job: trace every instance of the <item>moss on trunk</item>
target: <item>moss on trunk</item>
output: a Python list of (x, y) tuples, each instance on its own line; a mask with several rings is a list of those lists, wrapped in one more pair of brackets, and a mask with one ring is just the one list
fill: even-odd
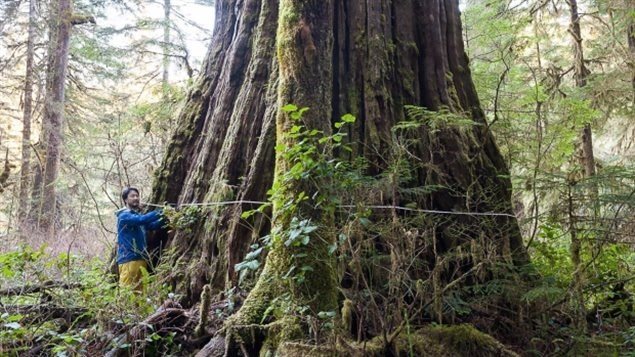
[[(488, 314), (510, 314), (509, 321), (519, 322), (521, 315), (514, 313), (522, 277), (514, 270), (529, 262), (511, 206), (511, 185), (505, 163), (488, 128), (473, 85), (463, 47), (457, 1), (396, 1), (370, 2), (217, 0), (217, 25), (204, 68), (179, 117), (179, 126), (155, 181), (153, 200), (184, 203), (229, 200), (267, 201), (267, 190), (274, 186), (272, 221), (267, 212), (241, 219), (241, 214), (256, 207), (246, 204), (204, 208), (189, 229), (177, 232), (171, 241), (174, 252), (168, 263), (173, 266), (171, 279), (186, 305), (196, 303), (205, 284), (221, 297), (228, 288), (241, 287), (235, 265), (243, 260), (251, 244), (269, 233), (274, 238), (263, 269), (239, 314), (230, 319), (227, 330), (247, 325), (245, 332), (258, 330), (271, 345), (278, 347), (298, 331), (307, 334), (307, 320), (294, 312), (289, 320), (284, 313), (307, 306), (311, 314), (338, 310), (338, 277), (347, 286), (339, 291), (356, 306), (370, 303), (375, 311), (365, 308), (353, 308), (350, 318), (366, 328), (356, 332), (359, 338), (372, 338), (400, 326), (403, 306), (425, 305), (414, 318), (421, 324), (431, 318), (430, 305), (441, 311), (452, 293), (464, 293), (461, 287), (509, 279), (516, 292), (505, 291), (489, 301)], [(370, 210), (366, 217), (386, 226), (377, 228), (361, 227), (348, 239), (364, 248), (352, 253), (337, 277), (327, 246), (334, 241), (334, 211), (317, 209), (312, 193), (324, 190), (318, 178), (313, 182), (281, 180), (293, 164), (273, 149), (301, 145), (289, 132), (296, 124), (329, 135), (335, 122), (345, 113), (353, 113), (358, 119), (347, 131), (352, 150), (333, 153), (352, 161), (362, 157), (368, 164), (363, 173), (373, 178), (373, 186), (357, 196), (339, 192), (356, 205), (396, 205), (444, 211), (495, 212), (504, 214), (491, 217), (463, 215), (417, 216), (389, 210)], [(286, 246), (282, 237), (295, 220), (309, 220), (321, 229), (311, 233), (308, 245)], [(297, 124), (281, 108), (289, 103), (310, 108)], [(288, 273), (308, 265), (301, 284)], [(428, 113), (418, 118), (406, 109), (406, 104), (422, 108)], [(437, 314), (440, 321), (460, 320), (451, 308), (449, 313)], [(409, 131), (395, 128), (402, 121), (410, 121)], [(302, 191), (309, 199), (295, 202)], [(412, 262), (399, 258), (411, 253)], [(293, 211), (284, 205), (293, 200)]]
[[(318, 313), (337, 310), (337, 285), (334, 256), (328, 252), (328, 246), (334, 242), (332, 234), (333, 210), (318, 208), (317, 194), (323, 189), (324, 179), (317, 177), (308, 179), (290, 178), (287, 174), (297, 162), (279, 152), (276, 158), (273, 200), (272, 244), (262, 273), (242, 308), (230, 322), (230, 326), (258, 323), (267, 317), (265, 313), (272, 310), (284, 315), (282, 319), (284, 326), (277, 337), (268, 336), (273, 349), (285, 341), (301, 339), (308, 333), (307, 320), (312, 318), (317, 319)], [(277, 36), (277, 51), (279, 70), (278, 104), (293, 103), (310, 108), (299, 120), (307, 130), (319, 130), (328, 136), (331, 131), (330, 120), (331, 82), (322, 80), (331, 77), (332, 23), (331, 1), (314, 1), (283, 0), (280, 4), (280, 12)], [(304, 145), (298, 137), (289, 134), (292, 127), (297, 123), (288, 111), (280, 109), (277, 115), (276, 134), (278, 147), (290, 148), (299, 145)], [(294, 219), (299, 220), (319, 222), (320, 229), (310, 233), (308, 244), (296, 246), (285, 241)], [(302, 193), (311, 198), (306, 200), (298, 199)], [(272, 316), (278, 320), (283, 316)]]

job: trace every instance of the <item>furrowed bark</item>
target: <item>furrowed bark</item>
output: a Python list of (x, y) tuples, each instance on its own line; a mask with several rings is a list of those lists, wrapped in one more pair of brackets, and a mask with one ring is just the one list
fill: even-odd
[[(317, 208), (316, 194), (326, 190), (324, 179), (307, 180), (285, 179), (285, 175), (295, 163), (283, 155), (276, 155), (275, 178), (278, 188), (273, 204), (273, 232), (284, 232), (290, 229), (292, 219), (307, 220), (321, 224), (321, 228), (311, 235), (309, 243), (305, 246), (285, 245), (285, 235), (273, 234), (271, 251), (267, 257), (264, 270), (256, 286), (230, 324), (256, 324), (264, 318), (263, 313), (274, 304), (289, 304), (297, 307), (306, 306), (309, 310), (307, 314), (316, 316), (321, 312), (335, 311), (337, 307), (337, 284), (334, 255), (328, 253), (328, 248), (336, 239), (332, 236), (333, 208)], [(278, 108), (290, 103), (309, 108), (299, 121), (308, 130), (320, 130), (327, 136), (331, 135), (332, 91), (332, 53), (333, 10), (331, 1), (321, 1), (281, 0), (277, 39), (277, 56), (279, 67)], [(298, 124), (290, 115), (279, 108), (276, 118), (276, 131), (277, 145), (289, 148), (302, 144), (301, 140), (290, 135), (291, 128)], [(298, 316), (289, 316), (281, 329), (277, 344), (304, 337)], [(311, 270), (307, 272), (304, 281), (294, 279), (294, 275), (284, 278), (286, 272), (295, 271), (299, 273), (302, 266), (310, 266)], [(310, 199), (298, 203), (295, 209), (284, 208), (286, 204), (297, 197), (304, 192)], [(289, 293), (288, 301), (271, 299)]]
[[(359, 2), (269, 1), (265, 2), (224, 0), (216, 3), (218, 21), (202, 73), (179, 114), (178, 125), (154, 184), (152, 201), (181, 203), (238, 200), (264, 201), (274, 181), (275, 142), (292, 145), (284, 135), (288, 122), (278, 115), (277, 131), (274, 125), (279, 108), (288, 103), (310, 107), (306, 124), (329, 133), (331, 124), (346, 112), (358, 118), (347, 134), (354, 151), (337, 155), (351, 158), (364, 157), (370, 163), (367, 174), (379, 176), (387, 172), (394, 160), (393, 154), (399, 141), (393, 129), (400, 121), (411, 120), (403, 106), (413, 105), (471, 120), (468, 126), (448, 125), (435, 130), (423, 122), (406, 136), (416, 144), (409, 148), (414, 174), (404, 188), (440, 187), (428, 193), (403, 198), (388, 191), (377, 193), (375, 204), (415, 204), (418, 208), (455, 211), (512, 213), (509, 172), (489, 130), (470, 76), (468, 61), (463, 48), (457, 1), (419, 0)], [(243, 205), (204, 207), (197, 222), (186, 231), (178, 231), (168, 245), (174, 249), (166, 263), (174, 266), (172, 280), (187, 305), (196, 303), (206, 282), (217, 292), (239, 285), (234, 265), (243, 260), (251, 243), (270, 232), (270, 224), (264, 216), (256, 214), (247, 219), (240, 219), (241, 213), (256, 207)], [(517, 267), (528, 263), (516, 219), (502, 215), (492, 217), (447, 215), (440, 219), (432, 231), (435, 251), (421, 255), (422, 264), (433, 270), (437, 256), (476, 243), (499, 261)], [(289, 262), (285, 252), (273, 249), (266, 264), (248, 301), (269, 301), (277, 292), (267, 278), (280, 275)], [(322, 41), (322, 33), (329, 33), (331, 45), (307, 46), (298, 53), (300, 47), (276, 29), (300, 29), (306, 27), (315, 38), (298, 34), (292, 39)], [(284, 20), (286, 5), (313, 6), (320, 11), (321, 22), (310, 12)], [(262, 314), (263, 305), (247, 303), (244, 323)], [(285, 228), (287, 223), (276, 215), (273, 224)], [(155, 237), (154, 245), (165, 244), (167, 235)], [(285, 165), (278, 160), (275, 171), (278, 176)], [(291, 67), (285, 60), (295, 52)], [(320, 70), (304, 72), (318, 63)], [(314, 211), (307, 208), (306, 217), (314, 217)], [(330, 217), (320, 216), (327, 225)], [(416, 278), (427, 279), (422, 271)]]

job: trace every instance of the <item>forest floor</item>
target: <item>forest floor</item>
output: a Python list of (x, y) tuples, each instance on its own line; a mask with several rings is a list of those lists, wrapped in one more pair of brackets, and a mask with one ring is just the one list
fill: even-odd
[[(40, 236), (36, 246), (22, 245), (20, 236), (3, 237), (0, 245), (0, 355), (14, 356), (129, 355), (193, 355), (202, 349), (201, 355), (215, 356), (227, 347), (226, 342), (221, 336), (225, 320), (237, 310), (246, 293), (237, 293), (222, 299), (217, 297), (211, 303), (204, 326), (200, 327), (200, 304), (186, 309), (179, 305), (176, 297), (162, 278), (166, 274), (162, 271), (145, 277), (146, 293), (140, 295), (117, 287), (115, 279), (109, 278), (106, 272), (109, 248), (95, 232), (86, 230), (79, 233), (68, 231), (55, 241), (48, 241)], [(620, 325), (607, 320), (600, 325), (591, 325), (586, 335), (574, 337), (575, 331), (561, 312), (554, 312), (551, 316), (547, 316), (532, 341), (532, 345), (523, 346), (508, 342), (504, 345), (470, 325), (441, 325), (411, 326), (390, 337), (392, 349), (387, 349), (380, 336), (375, 339), (361, 342), (343, 335), (319, 346), (312, 342), (286, 346), (287, 350), (302, 355), (329, 355), (334, 353), (348, 355), (382, 355), (393, 353), (404, 355), (427, 355), (558, 356), (562, 355), (635, 356), (635, 327)], [(232, 353), (251, 355), (249, 347), (234, 343)], [(270, 328), (263, 324), (259, 329)]]

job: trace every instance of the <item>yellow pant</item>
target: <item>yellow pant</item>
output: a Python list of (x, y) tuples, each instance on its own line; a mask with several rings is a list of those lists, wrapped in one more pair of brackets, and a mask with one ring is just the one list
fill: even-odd
[(143, 291), (142, 280), (143, 275), (142, 270), (147, 271), (147, 262), (144, 260), (135, 260), (123, 264), (119, 264), (119, 286), (125, 286), (130, 287), (137, 291)]

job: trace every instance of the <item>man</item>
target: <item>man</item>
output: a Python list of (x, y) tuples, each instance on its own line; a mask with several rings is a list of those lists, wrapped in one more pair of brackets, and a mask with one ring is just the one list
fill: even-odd
[(146, 214), (140, 214), (140, 198), (138, 189), (131, 187), (127, 187), (122, 192), (121, 196), (126, 207), (117, 212), (118, 247), (117, 252), (117, 263), (119, 267), (119, 282), (120, 286), (128, 286), (133, 288), (138, 291), (143, 290), (140, 283), (142, 276), (142, 270), (147, 270), (147, 263), (148, 255), (146, 243), (146, 230), (153, 230), (161, 228), (163, 222), (160, 211), (152, 211)]

